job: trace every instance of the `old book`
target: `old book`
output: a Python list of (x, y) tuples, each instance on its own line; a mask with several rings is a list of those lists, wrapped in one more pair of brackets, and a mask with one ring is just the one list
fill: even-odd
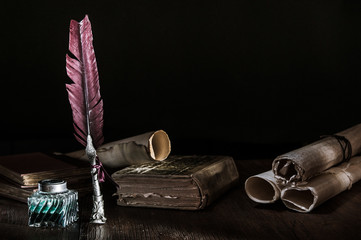
[(90, 172), (89, 164), (62, 156), (61, 157), (38, 152), (33, 153), (19, 154), (3, 156), (0, 156), (0, 175), (6, 178), (24, 188), (29, 187), (36, 187), (38, 182), (43, 179), (56, 178), (61, 178), (70, 182), (76, 182), (85, 178), (89, 178)]
[(2, 178), (0, 178), (0, 196), (16, 200), (22, 202), (26, 203), (27, 201), (27, 197), (31, 195), (34, 189), (35, 188), (22, 188)]
[(81, 196), (82, 195), (91, 192), (91, 180), (89, 163), (84, 162), (62, 156), (61, 157), (39, 152), (20, 154), (0, 156), (0, 196), (8, 197), (22, 202), (26, 202), (27, 198), (37, 186), (37, 183), (41, 180), (59, 178), (67, 181), (68, 188), (77, 190)]
[(220, 196), (238, 182), (239, 176), (235, 163), (232, 157), (226, 156), (171, 156), (166, 160), (137, 165), (133, 165), (118, 171), (112, 174), (114, 181), (120, 185), (117, 191), (118, 199), (117, 204), (123, 206), (167, 208), (190, 210), (195, 210), (202, 209), (209, 205)]
[[(15, 200), (25, 203), (27, 203), (27, 198), (38, 188), (34, 187), (31, 187), (23, 188), (19, 185), (15, 184), (7, 179), (1, 178), (0, 179), (0, 196), (3, 197), (9, 198)], [(67, 184), (68, 188), (69, 189), (73, 189), (78, 191), (79, 198), (80, 197), (84, 196), (92, 192), (91, 180), (89, 176), (88, 179), (82, 183), (77, 183), (73, 182), (69, 184)]]

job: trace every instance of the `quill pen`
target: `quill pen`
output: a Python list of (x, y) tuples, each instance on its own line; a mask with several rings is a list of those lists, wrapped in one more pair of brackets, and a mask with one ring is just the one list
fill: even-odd
[(71, 19), (69, 31), (69, 51), (74, 56), (66, 55), (66, 66), (67, 74), (74, 83), (66, 84), (69, 100), (71, 106), (75, 133), (74, 133), (76, 140), (86, 147), (86, 153), (92, 165), (92, 179), (94, 192), (93, 199), (93, 210), (91, 218), (91, 222), (96, 223), (105, 223), (106, 219), (104, 216), (104, 203), (100, 188), (98, 176), (99, 170), (99, 164), (101, 164), (97, 158), (96, 149), (103, 143), (104, 139), (102, 130), (103, 128), (103, 101), (101, 98), (98, 72), (93, 43), (93, 38), (91, 24), (87, 15), (80, 23)]

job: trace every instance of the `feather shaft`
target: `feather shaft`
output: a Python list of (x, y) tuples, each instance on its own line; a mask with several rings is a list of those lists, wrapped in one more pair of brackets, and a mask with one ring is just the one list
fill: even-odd
[(91, 218), (91, 222), (96, 223), (105, 223), (106, 219), (104, 216), (104, 201), (100, 190), (99, 179), (100, 167), (97, 162), (96, 148), (100, 146), (104, 141), (103, 132), (103, 101), (100, 95), (100, 89), (98, 72), (93, 43), (93, 38), (90, 21), (87, 15), (81, 22), (71, 20), (69, 32), (69, 51), (74, 56), (66, 55), (66, 66), (67, 74), (73, 83), (66, 85), (73, 116), (74, 134), (77, 141), (86, 147), (86, 152), (92, 166), (91, 173), (94, 193), (93, 198), (93, 208)]

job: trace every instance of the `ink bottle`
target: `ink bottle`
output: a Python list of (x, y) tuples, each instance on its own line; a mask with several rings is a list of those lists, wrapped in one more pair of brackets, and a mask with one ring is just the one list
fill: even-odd
[(38, 182), (38, 190), (33, 193), (28, 199), (28, 208), (29, 218), (28, 225), (31, 227), (65, 227), (70, 224), (78, 220), (78, 192), (74, 190), (67, 189), (67, 182), (62, 180), (52, 179), (48, 179)]

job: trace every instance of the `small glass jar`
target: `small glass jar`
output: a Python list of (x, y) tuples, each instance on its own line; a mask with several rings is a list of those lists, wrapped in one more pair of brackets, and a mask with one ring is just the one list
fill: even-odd
[(78, 195), (77, 191), (67, 189), (67, 185), (66, 181), (54, 179), (48, 179), (38, 182), (38, 190), (33, 193), (28, 199), (29, 218), (28, 225), (31, 227), (39, 227), (43, 226), (50, 227), (65, 227), (70, 224), (78, 220)]

